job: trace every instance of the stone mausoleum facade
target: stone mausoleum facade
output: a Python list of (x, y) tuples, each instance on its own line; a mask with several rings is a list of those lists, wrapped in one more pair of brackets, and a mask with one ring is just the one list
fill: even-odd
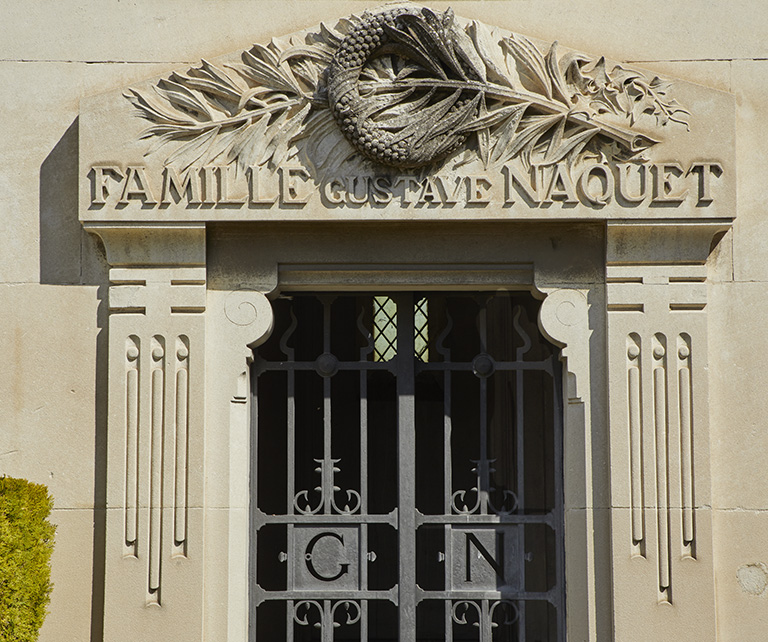
[(0, 472), (46, 484), (54, 498), (53, 594), (41, 641), (395, 641), (617, 642), (691, 640), (757, 642), (768, 639), (768, 435), (763, 320), (768, 312), (765, 182), (768, 109), (768, 12), (761, 4), (474, 1), (410, 3), (232, 0), (163, 3), (147, 0), (130, 3), (39, 3), (6, 7), (0, 70), (5, 80), (1, 206), (3, 215)]

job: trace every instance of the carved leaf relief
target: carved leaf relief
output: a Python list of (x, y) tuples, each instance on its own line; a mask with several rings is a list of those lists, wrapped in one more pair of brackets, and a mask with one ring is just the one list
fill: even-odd
[(318, 31), (256, 45), (241, 54), (240, 61), (218, 66), (206, 61), (184, 73), (174, 73), (154, 84), (154, 94), (132, 88), (126, 96), (151, 125), (141, 136), (154, 141), (147, 154), (175, 143), (164, 163), (184, 169), (194, 164), (236, 162), (241, 170), (255, 165), (275, 168), (297, 155), (320, 174), (332, 172), (350, 160), (397, 168), (419, 168), (447, 162), (457, 165), (478, 160), (487, 168), (518, 158), (525, 164), (584, 160), (635, 159), (656, 142), (647, 132), (687, 123), (688, 112), (670, 96), (670, 82), (574, 52), (560, 53), (557, 41), (545, 53), (523, 35), (503, 33), (476, 21), (461, 21), (450, 9), (441, 13), (411, 3), (351, 16), (332, 27), (322, 24)]

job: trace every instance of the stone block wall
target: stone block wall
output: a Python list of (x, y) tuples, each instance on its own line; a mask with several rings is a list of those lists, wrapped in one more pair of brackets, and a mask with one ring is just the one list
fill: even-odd
[[(0, 160), (0, 353), (4, 366), (0, 382), (0, 473), (46, 483), (56, 502), (52, 517), (58, 527), (53, 562), (54, 592), (41, 641), (102, 641), (105, 594), (107, 370), (108, 265), (102, 241), (84, 231), (78, 219), (78, 101), (192, 64), (377, 4), (331, 0), (216, 0), (108, 2), (90, 0), (8, 4), (0, 29), (0, 78), (3, 90)], [(768, 443), (768, 370), (760, 364), (768, 345), (762, 330), (768, 314), (768, 205), (765, 194), (768, 153), (768, 5), (756, 0), (738, 3), (585, 0), (485, 1), (429, 2), (436, 10), (452, 5), (457, 13), (548, 41), (591, 52), (733, 94), (736, 99), (736, 140), (737, 208), (735, 224), (713, 248), (708, 263), (708, 290), (711, 507), (717, 641), (760, 642), (768, 637)]]

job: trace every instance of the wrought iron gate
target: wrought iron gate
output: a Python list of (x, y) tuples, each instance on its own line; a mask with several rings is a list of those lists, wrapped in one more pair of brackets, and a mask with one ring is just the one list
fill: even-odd
[(276, 324), (272, 338), (258, 350), (254, 364), (251, 592), (251, 639), (259, 641), (352, 640), (418, 642), (453, 640), (556, 642), (564, 640), (562, 445), (560, 370), (556, 349), (541, 338), (535, 324), (537, 304), (528, 294), (396, 293), (386, 296), (340, 294), (283, 296), (275, 302)]

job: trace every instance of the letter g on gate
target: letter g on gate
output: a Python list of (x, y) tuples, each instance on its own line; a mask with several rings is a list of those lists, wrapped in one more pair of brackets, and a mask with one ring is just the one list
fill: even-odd
[(349, 571), (349, 563), (340, 563), (339, 570), (334, 576), (328, 576), (320, 574), (314, 566), (313, 553), (316, 544), (322, 539), (329, 537), (335, 539), (341, 543), (342, 547), (344, 546), (344, 539), (342, 534), (328, 531), (320, 533), (316, 535), (309, 541), (305, 550), (304, 557), (307, 569), (312, 576), (317, 579), (324, 582), (332, 582), (338, 580)]

